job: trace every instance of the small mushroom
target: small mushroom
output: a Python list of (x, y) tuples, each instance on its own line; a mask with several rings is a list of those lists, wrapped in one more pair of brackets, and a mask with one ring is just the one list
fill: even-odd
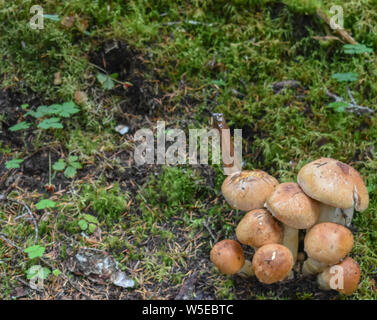
[(299, 185), (308, 196), (322, 203), (320, 217), (317, 223), (324, 222), (333, 222), (348, 226), (352, 223), (354, 209), (361, 212), (367, 209), (369, 202), (368, 192), (364, 182), (360, 174), (352, 167), (344, 163), (334, 159), (328, 158), (321, 158), (307, 164), (299, 171), (297, 180)]
[(327, 266), (339, 263), (352, 249), (354, 241), (352, 233), (345, 227), (339, 224), (328, 222), (327, 222), (314, 225), (307, 233), (304, 240), (304, 248), (309, 258), (304, 262), (302, 271), (304, 275), (316, 274), (323, 271)]
[(252, 266), (256, 276), (260, 282), (267, 284), (271, 284), (285, 279), (291, 271), (294, 263), (292, 254), (290, 250), (284, 246), (279, 244), (268, 244), (259, 248), (255, 253), (252, 260)]
[(244, 170), (246, 171), (237, 172), (227, 176), (222, 185), (222, 192), (226, 200), (232, 208), (247, 211), (263, 208), (264, 203), (275, 187), (279, 183), (276, 179), (265, 172), (260, 170)]
[(267, 200), (265, 205), (275, 218), (284, 224), (284, 235), (282, 244), (289, 248), (291, 251), (293, 256), (294, 262), (296, 262), (298, 249), (299, 240), (298, 235), (299, 237), (298, 229), (307, 229), (314, 225), (318, 219), (319, 215), (319, 203), (306, 195), (297, 183), (289, 182), (291, 183), (283, 183), (278, 185)]
[(269, 212), (265, 209), (256, 209), (247, 213), (241, 220), (238, 225), (236, 229), (236, 235), (239, 242), (243, 244), (251, 246), (254, 248), (258, 248), (266, 244), (275, 243), (281, 243), (283, 238), (283, 231), (278, 221), (275, 220)]
[(243, 277), (248, 277), (254, 274), (252, 270), (251, 263), (249, 260), (245, 260), (244, 256), (244, 252), (240, 244), (233, 240), (227, 239), (219, 242), (215, 244), (210, 253), (210, 259), (220, 272), (229, 275), (237, 274)]
[(347, 256), (343, 261), (336, 265), (331, 267), (327, 267), (322, 273), (318, 275), (317, 280), (319, 285), (322, 290), (335, 290), (346, 295), (350, 295), (357, 290), (360, 279), (361, 274), (359, 265), (355, 260)]

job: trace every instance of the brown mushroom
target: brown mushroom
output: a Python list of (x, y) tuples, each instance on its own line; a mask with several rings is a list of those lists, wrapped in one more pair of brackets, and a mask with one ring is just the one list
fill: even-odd
[(279, 244), (268, 244), (259, 248), (255, 253), (252, 260), (252, 265), (255, 275), (261, 283), (269, 284), (277, 282), (285, 279), (290, 272), (292, 268), (294, 263), (292, 254), (290, 250), (284, 246)]
[(322, 203), (320, 217), (317, 223), (324, 222), (333, 222), (349, 226), (352, 221), (354, 209), (361, 212), (367, 209), (369, 202), (369, 198), (367, 189), (361, 176), (354, 168), (344, 163), (334, 159), (328, 158), (321, 158), (307, 164), (299, 171), (297, 180), (299, 185), (308, 196)]
[(276, 179), (265, 172), (260, 170), (252, 170), (254, 171), (244, 170), (246, 171), (237, 172), (231, 175), (227, 176), (222, 185), (222, 192), (226, 200), (232, 208), (247, 211), (263, 208), (264, 203), (275, 187), (279, 183)]
[(219, 242), (215, 244), (210, 253), (210, 259), (212, 262), (218, 269), (221, 272), (228, 275), (238, 274), (244, 277), (252, 276), (253, 272), (251, 267), (251, 263), (249, 260), (245, 260), (244, 256), (244, 252), (240, 244), (233, 240), (227, 239)]
[(352, 249), (354, 241), (352, 233), (345, 227), (339, 224), (328, 222), (327, 222), (314, 225), (307, 233), (304, 240), (304, 247), (309, 258), (303, 263), (303, 274), (306, 275), (318, 273), (324, 270), (327, 266), (339, 263)]
[(284, 224), (284, 231), (283, 244), (291, 250), (295, 262), (297, 258), (298, 246), (299, 241), (298, 236), (298, 229), (306, 229), (315, 224), (319, 216), (319, 203), (307, 196), (302, 190), (297, 183), (290, 182), (292, 183), (283, 183), (278, 185), (268, 198), (265, 205), (275, 218)]
[(239, 242), (243, 244), (258, 248), (266, 244), (275, 243), (281, 243), (283, 238), (283, 232), (279, 222), (275, 220), (269, 212), (265, 209), (256, 209), (247, 213), (241, 220), (238, 225), (236, 229), (236, 235)]
[(326, 290), (335, 290), (346, 295), (350, 295), (357, 290), (360, 279), (361, 274), (359, 265), (355, 260), (347, 256), (343, 261), (334, 266), (328, 267), (320, 274), (318, 275), (317, 280), (319, 285), (321, 289)]

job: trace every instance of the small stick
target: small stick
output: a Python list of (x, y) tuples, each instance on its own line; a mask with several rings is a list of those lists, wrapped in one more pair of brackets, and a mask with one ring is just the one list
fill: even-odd
[(352, 102), (351, 103), (344, 100), (343, 98), (332, 93), (326, 88), (326, 94), (337, 102), (343, 102), (348, 104), (347, 109), (348, 112), (353, 112), (360, 115), (365, 114), (372, 114), (376, 111), (372, 109), (367, 107), (361, 106), (355, 103), (355, 100), (350, 90), (348, 88), (348, 95), (349, 95)]
[[(338, 28), (336, 28), (335, 31), (344, 41), (350, 44), (357, 44), (357, 43), (353, 38), (346, 30)], [(317, 16), (321, 19), (325, 21), (330, 27), (331, 25), (331, 18), (324, 13), (321, 9), (317, 9)]]

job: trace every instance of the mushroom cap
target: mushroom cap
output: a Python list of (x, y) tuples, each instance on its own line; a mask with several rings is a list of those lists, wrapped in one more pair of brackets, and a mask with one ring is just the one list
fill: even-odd
[(292, 269), (294, 262), (292, 254), (290, 250), (284, 246), (279, 244), (268, 244), (259, 248), (255, 253), (252, 260), (252, 266), (256, 276), (261, 283), (270, 284), (284, 279), (291, 269)]
[[(343, 261), (335, 266), (342, 267), (343, 273), (343, 288), (334, 288), (338, 291), (346, 295), (350, 295), (357, 290), (360, 279), (361, 274), (359, 265), (355, 260), (350, 257), (346, 257)], [(339, 271), (332, 271), (332, 267), (327, 267), (321, 275), (322, 279), (327, 282), (331, 288), (330, 282), (332, 277), (336, 276)]]
[(259, 248), (260, 247), (266, 244), (277, 243), (281, 243), (283, 239), (283, 232), (282, 228), (276, 220), (272, 216), (267, 210), (263, 209), (256, 209), (248, 212), (241, 220), (236, 229), (236, 234), (238, 241), (243, 244)]
[(278, 183), (276, 179), (265, 172), (260, 170), (244, 170), (246, 171), (237, 172), (231, 175), (227, 176), (222, 185), (222, 192), (226, 200), (232, 208), (247, 211), (262, 208), (267, 198)]
[(336, 264), (350, 252), (353, 246), (354, 241), (352, 233), (345, 227), (336, 223), (324, 222), (325, 223), (320, 223), (312, 227), (307, 233), (304, 240), (304, 244), (305, 250), (308, 256), (320, 262), (330, 265)]
[(361, 176), (355, 169), (348, 165), (335, 159), (327, 158), (321, 158), (307, 164), (299, 171), (297, 180), (299, 185), (307, 195), (321, 202), (334, 207), (345, 209), (350, 208), (355, 206), (356, 210), (361, 212), (367, 209), (369, 202), (369, 198), (367, 189)]
[(215, 244), (210, 253), (210, 259), (215, 266), (223, 273), (228, 275), (235, 274), (244, 266), (245, 261), (243, 249), (239, 243), (233, 240), (227, 239), (228, 240), (223, 240)]
[(319, 217), (320, 212), (319, 203), (306, 195), (297, 183), (291, 182), (287, 183), (283, 183), (278, 185), (268, 198), (265, 205), (275, 218), (292, 228), (299, 229), (308, 229), (316, 223)]

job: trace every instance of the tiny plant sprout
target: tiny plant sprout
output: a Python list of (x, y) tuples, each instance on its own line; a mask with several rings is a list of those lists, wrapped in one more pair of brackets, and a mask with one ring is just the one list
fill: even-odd
[(360, 268), (357, 262), (353, 259), (347, 256), (344, 260), (336, 265), (327, 267), (324, 271), (317, 276), (317, 280), (319, 287), (323, 290), (335, 290), (346, 295), (350, 295), (357, 290), (361, 275)]
[(247, 213), (242, 219), (239, 223), (236, 229), (236, 235), (239, 242), (243, 244), (248, 245), (255, 248), (258, 248), (266, 244), (275, 243), (281, 243), (283, 238), (283, 231), (278, 221), (276, 221), (268, 211), (264, 209), (256, 209)]
[(275, 187), (279, 183), (276, 179), (265, 172), (260, 170), (255, 170), (251, 171), (245, 170), (246, 171), (237, 172), (227, 177), (222, 184), (222, 192), (225, 198), (232, 208), (247, 211), (263, 208), (264, 203)]
[(252, 260), (252, 267), (255, 274), (259, 281), (266, 284), (270, 284), (286, 279), (292, 268), (294, 264), (293, 258), (292, 254), (290, 250), (284, 246), (279, 244), (268, 244), (259, 248), (255, 253)]
[(245, 260), (244, 252), (240, 244), (233, 240), (227, 239), (219, 242), (215, 244), (210, 253), (210, 259), (212, 263), (216, 266), (219, 271), (225, 274), (230, 275), (237, 274), (243, 277), (249, 277), (253, 275), (253, 272), (251, 267), (251, 263), (249, 260)]
[(297, 258), (299, 239), (299, 234), (298, 229), (306, 229), (311, 227), (317, 222), (319, 215), (319, 206), (318, 202), (308, 197), (297, 184), (292, 182), (293, 183), (283, 183), (278, 185), (267, 200), (266, 203), (266, 207), (277, 220), (281, 221), (284, 225), (284, 236), (282, 244), (289, 248), (291, 250), (293, 257), (295, 263)]
[(305, 236), (304, 243), (305, 250), (309, 257), (303, 264), (303, 274), (305, 275), (316, 274), (324, 270), (327, 266), (339, 263), (352, 249), (354, 241), (352, 233), (345, 227), (336, 223), (327, 222), (316, 225), (309, 230)]
[(308, 196), (321, 202), (321, 212), (317, 223), (326, 222), (333, 222), (348, 226), (350, 226), (353, 217), (354, 209), (361, 212), (367, 209), (369, 202), (368, 192), (364, 182), (360, 174), (352, 167), (337, 160), (329, 158), (321, 158), (307, 164), (299, 171), (297, 180), (299, 185)]

